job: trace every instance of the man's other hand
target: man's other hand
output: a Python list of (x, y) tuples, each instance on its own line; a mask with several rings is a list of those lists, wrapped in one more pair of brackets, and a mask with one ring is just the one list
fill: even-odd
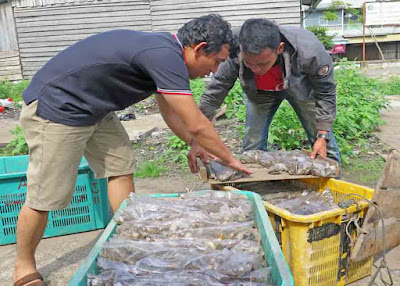
[(317, 155), (320, 155), (324, 158), (328, 157), (327, 156), (327, 143), (326, 139), (322, 138), (318, 138), (315, 142), (313, 146), (313, 150), (310, 156), (312, 158), (310, 159), (315, 159)]

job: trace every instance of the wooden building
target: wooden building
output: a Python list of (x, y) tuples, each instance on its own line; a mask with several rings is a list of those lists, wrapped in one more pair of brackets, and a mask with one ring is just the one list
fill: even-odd
[(273, 20), (280, 24), (300, 26), (301, 21), (300, 16), (301, 5), (300, 0), (271, 0), (267, 1), (255, 0), (225, 0), (215, 1), (205, 0), (199, 1), (173, 0), (15, 0), (0, 3), (0, 79), (7, 79), (11, 80), (28, 79), (45, 63), (59, 52), (77, 41), (97, 33), (120, 28), (132, 29), (144, 31), (163, 31), (176, 32), (179, 27), (189, 20), (199, 16), (211, 13), (218, 13), (231, 23), (233, 27), (240, 26), (247, 18), (263, 17)]

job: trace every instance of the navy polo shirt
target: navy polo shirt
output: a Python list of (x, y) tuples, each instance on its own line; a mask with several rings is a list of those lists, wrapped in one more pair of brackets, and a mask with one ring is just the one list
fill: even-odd
[(34, 76), (30, 84), (22, 94), (26, 105), (38, 99), (37, 115), (54, 122), (72, 126), (81, 126), (92, 125), (99, 121), (109, 112), (123, 109), (148, 97), (154, 93), (191, 95), (188, 71), (184, 60), (183, 49), (178, 39), (169, 33), (162, 33), (142, 32), (130, 30), (116, 30), (98, 34), (78, 42), (61, 52), (44, 65)]

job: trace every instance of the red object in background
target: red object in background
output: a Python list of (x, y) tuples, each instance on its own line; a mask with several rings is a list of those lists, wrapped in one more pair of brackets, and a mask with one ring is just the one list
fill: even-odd
[(338, 44), (340, 45), (335, 45), (333, 49), (330, 52), (333, 54), (344, 54), (346, 51), (346, 45), (344, 44)]
[(3, 113), (4, 111), (4, 107), (2, 106), (0, 106), (0, 113)]
[(10, 102), (13, 102), (13, 99), (10, 97), (6, 99)]

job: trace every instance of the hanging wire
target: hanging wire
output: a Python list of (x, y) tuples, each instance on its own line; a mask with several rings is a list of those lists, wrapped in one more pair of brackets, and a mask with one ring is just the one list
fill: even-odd
[[(384, 220), (382, 213), (379, 207), (370, 200), (363, 196), (355, 193), (349, 193), (345, 195), (344, 195), (341, 200), (338, 206), (342, 205), (346, 205), (347, 201), (345, 201), (346, 198), (350, 196), (355, 196), (360, 198), (365, 201), (366, 201), (378, 211), (382, 225), (383, 243), (383, 256), (381, 262), (373, 276), (372, 275), (371, 280), (368, 285), (368, 286), (372, 286), (374, 283), (379, 273), (382, 283), (386, 286), (390, 286), (394, 285), (393, 279), (391, 273), (391, 271), (387, 263), (386, 258), (386, 250), (387, 252), (386, 243), (386, 232)], [(386, 281), (383, 276), (383, 270), (386, 270), (390, 281)], [(350, 235), (348, 231), (347, 226), (346, 227), (346, 235)], [(358, 222), (356, 225), (357, 229), (363, 230), (359, 227)]]

